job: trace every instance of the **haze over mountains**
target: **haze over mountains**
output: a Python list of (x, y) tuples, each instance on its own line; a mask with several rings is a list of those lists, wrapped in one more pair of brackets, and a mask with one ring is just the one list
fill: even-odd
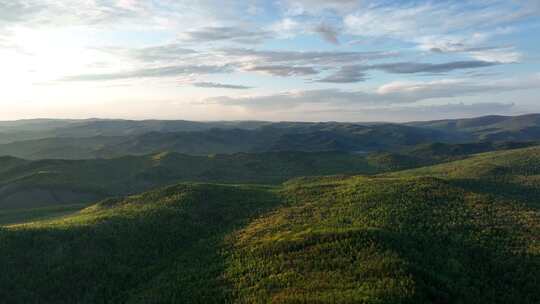
[(368, 124), (328, 122), (323, 123), (267, 122), (252, 121), (222, 122), (161, 121), (89, 120), (32, 120), (0, 123), (0, 154), (31, 159), (55, 158), (60, 159), (107, 158), (128, 155), (142, 155), (167, 151), (198, 155), (222, 153), (283, 151), (340, 151), (357, 152), (386, 151), (400, 149), (408, 146), (433, 142), (459, 143), (477, 141), (531, 141), (540, 140), (540, 114), (530, 114), (516, 117), (502, 116), (489, 116), (469, 119), (417, 122), (402, 124), (372, 123)]

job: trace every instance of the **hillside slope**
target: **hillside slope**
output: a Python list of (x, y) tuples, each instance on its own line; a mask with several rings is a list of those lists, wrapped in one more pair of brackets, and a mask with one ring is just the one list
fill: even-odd
[[(507, 187), (470, 188), (458, 175), (448, 174), (434, 177), (402, 172), (400, 176), (298, 178), (280, 187), (205, 185), (182, 184), (123, 199), (107, 200), (68, 218), (0, 229), (0, 270), (0, 296), (11, 303), (94, 303), (106, 300), (110, 303), (456, 303), (539, 303), (538, 279), (540, 274), (540, 210), (532, 202), (539, 196), (508, 195), (508, 190), (523, 186), (534, 188), (535, 171), (523, 171), (536, 156), (537, 148), (483, 154), (484, 166), (506, 161), (508, 166), (518, 168), (515, 180)], [(469, 178), (490, 183), (490, 179), (484, 174)]]
[(291, 181), (285, 191), (291, 204), (253, 222), (235, 234), (233, 244), (235, 250), (225, 277), (233, 282), (236, 298), (248, 303), (536, 303), (540, 300), (537, 286), (540, 273), (540, 213), (536, 210), (528, 209), (518, 202), (496, 198), (489, 195), (467, 190), (440, 179), (430, 178), (332, 178)]
[[(369, 175), (412, 168), (466, 158), (473, 153), (526, 146), (531, 144), (519, 143), (496, 144), (492, 143), (458, 144), (448, 144), (436, 143), (417, 146), (401, 153), (382, 153), (360, 154), (341, 152), (280, 152), (223, 154), (207, 156), (196, 156), (173, 153), (162, 153), (140, 156), (129, 156), (110, 159), (66, 160), (44, 160), (32, 161), (8, 157), (0, 157), (0, 209), (25, 208), (37, 208), (93, 202), (106, 197), (139, 193), (160, 186), (173, 184), (184, 181), (230, 183), (269, 184), (278, 184), (295, 177), (329, 175), (337, 174), (352, 175), (358, 174)], [(473, 169), (475, 175), (479, 173), (479, 169)], [(475, 168), (466, 164), (466, 168)]]
[[(186, 181), (230, 183), (275, 184), (283, 182), (290, 178), (302, 176), (341, 174), (370, 174), (387, 171), (386, 165), (361, 155), (336, 152), (309, 153), (301, 152), (276, 152), (252, 154), (243, 153), (206, 156), (195, 156), (173, 153), (164, 153), (142, 156), (130, 156), (111, 159), (81, 160), (49, 160), (29, 161), (8, 157), (0, 158), (0, 209), (45, 207), (56, 205), (92, 202), (106, 197), (138, 193), (160, 186)], [(391, 166), (401, 166), (397, 162)]]
[(0, 229), (0, 298), (6, 303), (224, 303), (230, 296), (221, 275), (225, 267), (224, 258), (221, 254), (224, 236), (251, 219), (276, 205), (279, 201), (270, 188), (183, 184), (124, 199), (108, 199), (64, 220)]
[(426, 176), (447, 177), (457, 179), (483, 179), (498, 180), (502, 182), (518, 182), (520, 183), (536, 181), (540, 176), (540, 147), (534, 145), (533, 147), (504, 151), (500, 151), (478, 154), (462, 160), (421, 168), (392, 173), (388, 174), (394, 176)]

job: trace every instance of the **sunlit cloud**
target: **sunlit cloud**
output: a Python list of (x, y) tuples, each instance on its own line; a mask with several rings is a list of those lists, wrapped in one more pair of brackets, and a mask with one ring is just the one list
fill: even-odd
[[(512, 0), (461, 1), (295, 0), (264, 1), (168, 0), (143, 1), (131, 0), (77, 1), (73, 0), (0, 0), (0, 79), (3, 88), (0, 92), (0, 102), (12, 108), (32, 102), (42, 105), (42, 116), (57, 115), (46, 109), (65, 109), (66, 115), (84, 101), (89, 106), (107, 101), (111, 113), (122, 113), (121, 106), (114, 112), (114, 101), (136, 99), (152, 108), (156, 117), (172, 114), (153, 106), (156, 97), (183, 105), (177, 115), (204, 114), (217, 107), (224, 119), (238, 117), (239, 113), (265, 115), (270, 113), (280, 120), (277, 108), (284, 107), (309, 111), (321, 107), (366, 107), (393, 108), (412, 107), (403, 113), (412, 117), (412, 109), (420, 110), (415, 103), (437, 100), (460, 107), (462, 114), (479, 102), (485, 108), (491, 106), (498, 111), (511, 111), (502, 105), (515, 104), (514, 110), (540, 93), (536, 75), (540, 70), (536, 40), (540, 7), (538, 1)], [(514, 97), (503, 101), (492, 99), (497, 91)], [(26, 116), (23, 109), (10, 115)]]

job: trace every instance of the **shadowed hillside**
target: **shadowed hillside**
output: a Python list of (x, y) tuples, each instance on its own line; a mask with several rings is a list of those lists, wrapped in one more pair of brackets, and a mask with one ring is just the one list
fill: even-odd
[(228, 155), (195, 156), (173, 153), (164, 153), (142, 156), (130, 156), (112, 159), (82, 160), (48, 160), (30, 161), (6, 157), (1, 159), (0, 182), (0, 207), (4, 209), (8, 208), (30, 208), (89, 202), (111, 196), (139, 193), (154, 187), (186, 181), (264, 184), (277, 184), (293, 177), (336, 174), (372, 174), (387, 170), (385, 164), (380, 164), (361, 155), (335, 152), (308, 153), (300, 152), (278, 152), (254, 154), (241, 153)]
[(92, 202), (106, 197), (139, 193), (158, 186), (168, 185), (183, 181), (262, 184), (277, 184), (296, 177), (340, 174), (351, 175), (359, 174), (368, 175), (423, 166), (465, 158), (474, 153), (493, 150), (512, 148), (530, 145), (529, 143), (502, 143), (448, 144), (437, 143), (417, 146), (401, 153), (377, 153), (366, 154), (338, 152), (280, 152), (223, 154), (207, 156), (197, 156), (174, 153), (163, 153), (141, 156), (128, 156), (110, 159), (68, 160), (44, 160), (32, 161), (8, 157), (0, 158), (0, 208), (7, 209), (20, 208), (24, 209), (76, 204)]
[(276, 205), (279, 201), (271, 189), (256, 187), (245, 187), (185, 184), (167, 188), (124, 199), (110, 199), (97, 204), (72, 217), (52, 222), (46, 222), (0, 230), (0, 266), (3, 270), (0, 274), (0, 297), (7, 303), (171, 303), (223, 303), (231, 296), (221, 275), (227, 265), (221, 253), (224, 248), (223, 236)]

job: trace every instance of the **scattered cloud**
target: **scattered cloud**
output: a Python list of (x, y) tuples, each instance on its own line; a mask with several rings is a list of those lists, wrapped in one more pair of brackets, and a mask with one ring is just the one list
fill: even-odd
[(185, 47), (179, 44), (167, 44), (165, 45), (142, 48), (132, 49), (128, 49), (128, 54), (136, 59), (147, 62), (161, 61), (166, 60), (175, 60), (187, 55), (191, 55), (198, 54), (198, 52), (192, 49), (185, 48)]
[(248, 62), (256, 62), (270, 64), (279, 63), (283, 63), (303, 65), (320, 65), (333, 67), (345, 64), (358, 63), (366, 62), (371, 60), (375, 60), (391, 58), (399, 56), (399, 52), (391, 51), (351, 52), (329, 51), (308, 51), (304, 52), (298, 51), (266, 51), (238, 48), (226, 49), (221, 51), (225, 57), (234, 57), (239, 58)]
[[(0, 63), (4, 72), (0, 75), (6, 88), (0, 94), (2, 100), (29, 100), (33, 98), (52, 104), (66, 103), (80, 95), (82, 99), (116, 99), (143, 95), (187, 102), (215, 95), (216, 89), (229, 89), (230, 96), (206, 101), (220, 105), (235, 105), (230, 111), (247, 112), (258, 108), (299, 107), (306, 111), (326, 107), (367, 110), (388, 108), (388, 113), (408, 112), (407, 108), (436, 99), (458, 99), (466, 104), (453, 103), (433, 109), (424, 107), (426, 113), (465, 113), (493, 109), (507, 110), (508, 104), (484, 104), (477, 107), (471, 102), (503, 92), (539, 87), (538, 78), (509, 80), (500, 78), (511, 73), (524, 73), (538, 68), (534, 36), (540, 14), (540, 2), (528, 0), (435, 1), (429, 0), (402, 1), (386, 0), (286, 0), (266, 1), (166, 0), (150, 1), (128, 0), (0, 0)], [(207, 90), (183, 90), (187, 95), (179, 95), (177, 90), (158, 90), (155, 84), (174, 86), (182, 83)], [(261, 77), (256, 89), (242, 85), (245, 73), (262, 73), (271, 77)], [(515, 93), (517, 104), (533, 103), (534, 93)], [(227, 80), (212, 82), (202, 75), (228, 73)], [(284, 90), (298, 84), (297, 90), (274, 94), (269, 89)], [(138, 79), (161, 79), (147, 82), (148, 86), (137, 87)], [(121, 84), (131, 86), (130, 90), (110, 89)], [(366, 82), (362, 91), (350, 84)], [(449, 74), (463, 79), (439, 79)], [(298, 78), (287, 83), (277, 77)], [(424, 111), (415, 107), (416, 114)], [(115, 80), (127, 81), (108, 83)]]
[(380, 86), (376, 91), (347, 91), (335, 89), (310, 90), (285, 92), (273, 95), (258, 95), (235, 97), (214, 97), (206, 99), (204, 102), (232, 106), (238, 106), (254, 110), (275, 110), (284, 107), (292, 108), (307, 104), (317, 104), (353, 106), (386, 106), (402, 104), (413, 104), (420, 101), (477, 95), (477, 94), (531, 89), (540, 87), (540, 76), (537, 75), (526, 79), (506, 79), (495, 81), (474, 81), (470, 79), (450, 79), (422, 82), (412, 82), (396, 81)]
[(499, 63), (484, 61), (457, 61), (453, 62), (443, 63), (438, 64), (428, 63), (423, 63), (405, 62), (382, 64), (367, 66), (363, 67), (364, 70), (380, 70), (388, 73), (403, 74), (426, 73), (447, 73), (455, 70), (479, 68), (497, 65)]
[(442, 54), (464, 53), (475, 59), (485, 61), (504, 63), (513, 63), (520, 62), (522, 58), (522, 54), (513, 46), (485, 46), (481, 45), (484, 40), (463, 42), (459, 39), (444, 40), (431, 37), (428, 37), (421, 40), (420, 45), (420, 49)]
[(370, 70), (376, 70), (383, 71), (387, 73), (398, 74), (415, 74), (419, 73), (442, 74), (457, 70), (472, 69), (493, 66), (499, 64), (495, 62), (479, 61), (455, 61), (457, 62), (452, 62), (436, 64), (430, 63), (403, 62), (371, 65), (354, 65), (344, 66), (332, 74), (317, 81), (319, 82), (340, 83), (353, 83), (367, 80), (366, 79), (366, 72)]
[(386, 39), (397, 39), (402, 41), (416, 43), (423, 49), (444, 50), (449, 48), (457, 51), (464, 46), (471, 47), (477, 47), (494, 36), (508, 34), (512, 29), (506, 25), (540, 13), (536, 5), (528, 4), (535, 1), (508, 1), (490, 0), (488, 1), (466, 1), (460, 2), (436, 1), (395, 2), (384, 5), (365, 5), (360, 9), (345, 16), (343, 20), (345, 31), (350, 34), (365, 37), (380, 37)]
[(109, 23), (118, 22), (127, 18), (135, 18), (137, 15), (133, 7), (126, 6), (126, 1), (83, 1), (67, 0), (63, 1), (47, 0), (8, 0), (0, 2), (0, 23), (8, 24), (13, 23), (21, 23), (36, 25), (64, 25), (68, 24), (72, 25)]
[(413, 3), (403, 2), (397, 2), (387, 5), (368, 5), (357, 11), (346, 16), (344, 22), (349, 32), (364, 36), (384, 36), (415, 41), (420, 36), (427, 36), (448, 35), (459, 30), (478, 29), (490, 30), (524, 17), (530, 14), (530, 9), (523, 4), (517, 5), (507, 1), (469, 1), (451, 3), (444, 1), (437, 2), (427, 1), (418, 1)]
[(359, 7), (359, 0), (284, 0), (280, 2), (282, 6), (285, 10), (285, 15), (296, 16), (311, 14), (319, 14), (325, 11), (330, 11), (335, 13), (342, 14), (349, 12)]
[(180, 39), (185, 42), (201, 43), (223, 41), (233, 42), (243, 44), (257, 44), (262, 42), (267, 39), (272, 37), (271, 32), (257, 30), (253, 31), (238, 27), (206, 27), (200, 29), (184, 32), (180, 34)]
[(196, 87), (203, 88), (211, 88), (230, 89), (239, 89), (237, 90), (251, 89), (252, 87), (240, 85), (225, 84), (212, 82), (195, 82), (191, 84)]
[(335, 83), (352, 83), (364, 81), (367, 79), (366, 74), (363, 69), (357, 66), (353, 65), (351, 66), (343, 66), (337, 71), (323, 78), (318, 80), (318, 82)]
[(103, 47), (97, 49), (97, 50), (119, 56), (128, 57), (142, 62), (146, 62), (150, 63), (155, 62), (164, 62), (177, 61), (188, 57), (190, 58), (199, 54), (199, 52), (179, 44), (175, 43), (173, 44), (168, 44), (138, 48)]
[(505, 48), (496, 48), (480, 50), (472, 50), (468, 52), (474, 58), (484, 61), (503, 63), (517, 63), (521, 61), (523, 57), (523, 55), (512, 47)]
[(303, 76), (319, 74), (317, 73), (319, 72), (312, 67), (302, 66), (272, 65), (269, 65), (267, 66), (252, 66), (244, 68), (245, 71), (257, 72), (261, 72), (267, 74), (275, 76), (285, 77), (296, 76)]
[(103, 81), (124, 79), (143, 78), (157, 78), (172, 77), (181, 75), (204, 74), (227, 73), (231, 72), (231, 68), (228, 66), (220, 66), (198, 65), (194, 66), (186, 65), (180, 66), (171, 66), (139, 69), (130, 71), (123, 72), (96, 74), (84, 74), (68, 76), (59, 80), (64, 81)]
[(322, 23), (315, 27), (314, 32), (317, 33), (326, 41), (333, 44), (338, 45), (340, 44), (338, 37), (339, 35), (338, 30), (330, 24)]
[(288, 39), (293, 37), (297, 35), (300, 31), (300, 23), (290, 18), (285, 18), (283, 19), (278, 21), (274, 23), (269, 27), (276, 37), (283, 39)]

